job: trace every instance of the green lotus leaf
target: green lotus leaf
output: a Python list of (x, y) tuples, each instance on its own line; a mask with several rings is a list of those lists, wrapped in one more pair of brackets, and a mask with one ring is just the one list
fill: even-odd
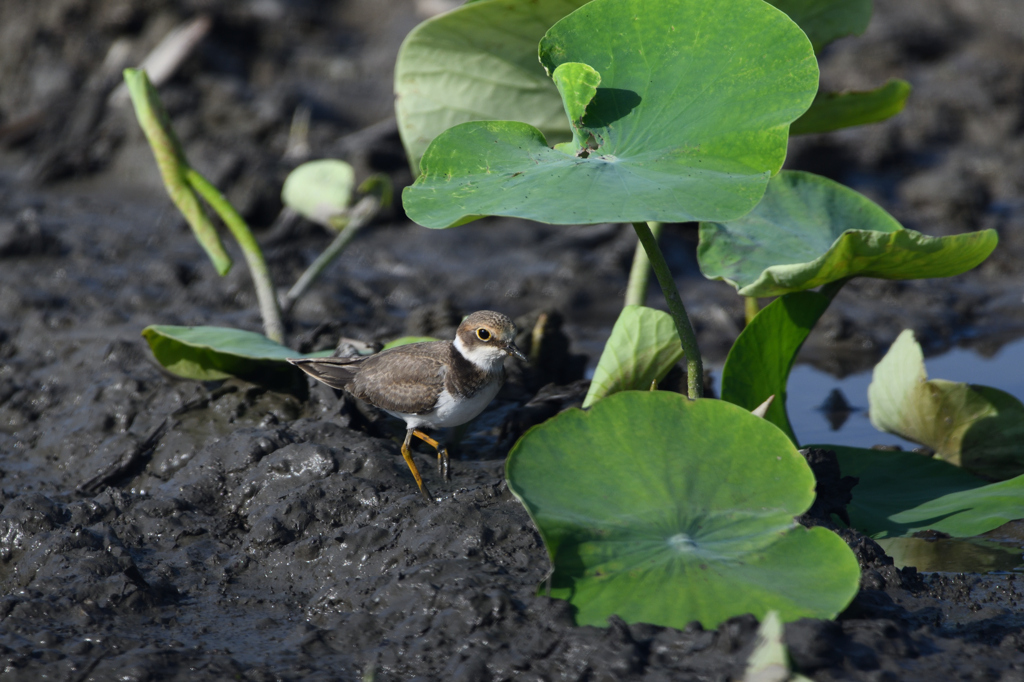
[(288, 175), (282, 189), (282, 202), (287, 206), (309, 220), (333, 229), (338, 229), (345, 224), (345, 212), (350, 203), (355, 182), (355, 174), (351, 165), (341, 160), (329, 159), (322, 159), (301, 164)]
[(722, 371), (721, 399), (750, 411), (760, 405), (771, 396), (776, 396), (764, 417), (783, 431), (793, 442), (797, 441), (786, 412), (787, 386), (788, 378), (797, 354), (813, 327), (831, 302), (832, 296), (816, 292), (795, 292), (778, 298), (760, 311), (742, 331), (731, 348)]
[(627, 390), (648, 390), (653, 382), (659, 382), (684, 355), (675, 325), (670, 315), (662, 311), (635, 305), (627, 305), (622, 310), (605, 345), (583, 404), (584, 408), (590, 407), (594, 402), (617, 392)]
[(158, 362), (170, 372), (182, 378), (209, 381), (237, 377), (262, 385), (290, 385), (302, 372), (286, 362), (286, 358), (330, 356), (330, 351), (304, 355), (271, 340), (261, 334), (237, 329), (207, 326), (194, 326), (153, 325), (144, 329), (142, 333)]
[(1024, 473), (1024, 405), (1012, 395), (993, 388), (938, 379), (928, 380), (921, 349), (911, 330), (904, 330), (875, 368), (868, 392), (871, 423), (877, 428), (932, 448), (938, 456), (954, 465), (990, 478), (1005, 479)]
[(695, 619), (710, 629), (732, 616), (751, 612), (759, 618), (775, 608), (786, 621), (803, 617), (832, 618), (848, 604), (858, 589), (860, 571), (852, 552), (838, 536), (822, 528), (805, 529), (792, 519), (807, 509), (814, 499), (815, 480), (804, 459), (780, 430), (736, 406), (717, 400), (690, 400), (672, 392), (624, 391), (599, 401), (588, 411), (571, 409), (530, 430), (514, 447), (505, 466), (510, 490), (521, 500), (538, 527), (552, 561), (551, 595), (572, 602), (577, 624), (604, 625), (613, 613), (626, 620), (681, 628)]
[(817, 53), (828, 43), (845, 36), (858, 35), (866, 31), (872, 12), (872, 0), (767, 0), (773, 5), (784, 12), (804, 30)]
[(859, 481), (852, 491), (853, 498), (848, 510), (853, 527), (870, 536), (880, 538), (908, 536), (920, 531), (932, 530), (958, 537), (972, 537), (995, 529), (1010, 521), (1024, 518), (1024, 476), (996, 483), (990, 483), (944, 461), (915, 453), (873, 450), (832, 445), (809, 446), (836, 451), (842, 474), (859, 477)]
[(817, 66), (808, 39), (787, 16), (759, 0), (734, 0), (728, 3), (695, 3), (682, 0), (593, 0), (552, 26), (540, 43), (540, 60), (550, 74), (567, 61), (590, 66), (602, 78), (579, 129), (575, 150), (551, 149), (541, 131), (525, 123), (502, 121), (460, 123), (435, 138), (421, 160), (422, 175), (402, 194), (407, 215), (419, 224), (435, 228), (454, 226), (484, 215), (516, 216), (554, 224), (651, 221), (728, 220), (744, 215), (759, 201), (770, 175), (778, 171), (785, 157), (789, 124), (807, 109), (817, 88)]
[(829, 132), (843, 128), (882, 121), (902, 111), (911, 91), (911, 85), (903, 80), (891, 79), (884, 85), (874, 90), (859, 92), (827, 93), (819, 92), (811, 106), (804, 114), (791, 125), (790, 130), (791, 135)]
[(975, 267), (987, 258), (999, 240), (994, 229), (943, 237), (931, 237), (904, 228), (878, 205), (855, 191), (823, 177), (804, 172), (785, 171), (772, 178), (763, 200), (746, 216), (730, 222), (705, 222), (700, 225), (699, 265), (706, 277), (730, 282), (743, 296), (765, 297), (814, 288), (830, 282), (854, 276), (867, 276), (888, 279), (917, 279), (958, 275)]
[(537, 45), (547, 29), (588, 0), (484, 0), (467, 5), (425, 21), (410, 32), (400, 48), (395, 71), (396, 116), (401, 137), (414, 173), (428, 144), (442, 132), (460, 123), (476, 120), (508, 119), (525, 122), (537, 127), (550, 139), (557, 142), (570, 139), (570, 132), (557, 91), (537, 59)]
[[(474, 0), (461, 7), (423, 22), (408, 34), (399, 52), (395, 73), (396, 116), (400, 133), (414, 173), (418, 173), (419, 161), (430, 142), (441, 133), (457, 124), (475, 120), (512, 120), (528, 123), (540, 129), (551, 144), (569, 140), (570, 133), (557, 92), (537, 61), (537, 42), (555, 22), (584, 4), (588, 0)], [(841, 36), (862, 33), (871, 14), (871, 0), (776, 0), (770, 3), (789, 15), (808, 36), (815, 50)], [(828, 119), (836, 118), (830, 110)]]

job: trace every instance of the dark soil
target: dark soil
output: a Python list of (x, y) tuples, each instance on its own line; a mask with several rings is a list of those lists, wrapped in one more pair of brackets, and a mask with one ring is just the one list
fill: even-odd
[[(398, 425), (318, 385), (292, 395), (234, 381), (206, 385), (172, 378), (155, 365), (139, 333), (148, 324), (211, 324), (260, 330), (251, 283), (242, 265), (219, 279), (164, 195), (150, 154), (128, 110), (106, 103), (124, 63), (136, 63), (173, 24), (204, 12), (213, 18), (210, 34), (161, 92), (191, 158), (239, 207), (257, 230), (278, 283), (291, 282), (331, 237), (305, 222), (288, 234), (273, 228), (282, 178), (303, 156), (285, 153), (293, 111), (309, 107), (311, 156), (343, 156), (365, 173), (388, 172), (399, 187), (411, 180), (390, 116), (390, 71), (399, 41), (436, 2), (391, 0), (295, 1), (6, 0), (0, 7), (0, 514), (0, 679), (165, 679), (726, 680), (741, 677), (757, 625), (752, 616), (735, 618), (714, 631), (623, 624), (613, 618), (607, 629), (573, 627), (568, 604), (535, 595), (550, 566), (539, 535), (503, 482), (503, 456), (522, 430), (582, 398), (584, 354), (593, 362), (619, 309), (635, 238), (620, 225), (563, 228), (492, 219), (454, 230), (431, 231), (409, 224), (397, 208), (366, 230), (293, 312), (290, 345), (303, 350), (331, 347), (340, 335), (374, 342), (404, 333), (450, 334), (460, 315), (483, 307), (508, 312), (529, 330), (542, 312), (550, 314), (541, 363), (517, 371), (494, 405), (461, 435), (451, 486), (434, 507), (423, 504), (398, 453)], [(870, 366), (903, 328), (913, 327), (930, 352), (966, 342), (991, 350), (1024, 332), (1024, 17), (1014, 0), (880, 0), (868, 35), (834, 44), (823, 57), (823, 79), (831, 88), (870, 88), (895, 75), (915, 84), (910, 106), (891, 122), (792, 142), (790, 165), (826, 174), (871, 195), (909, 227), (934, 235), (995, 227), (1002, 243), (988, 263), (958, 279), (903, 283), (856, 281), (844, 290), (804, 349), (809, 360), (839, 373)], [(864, 567), (861, 593), (839, 620), (789, 623), (785, 636), (797, 669), (817, 680), (1024, 679), (1024, 588), (1014, 575), (923, 575), (895, 568), (876, 544), (846, 532)], [(692, 226), (669, 226), (663, 241), (709, 359), (721, 359), (742, 323), (742, 304), (727, 286), (699, 277)], [(841, 497), (819, 500), (823, 516), (842, 508), (843, 483), (819, 461), (823, 487)], [(434, 479), (427, 452), (418, 463)]]

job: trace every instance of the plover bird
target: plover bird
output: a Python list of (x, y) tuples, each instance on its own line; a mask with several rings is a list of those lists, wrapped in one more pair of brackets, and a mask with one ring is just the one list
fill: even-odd
[(503, 360), (511, 355), (525, 361), (526, 357), (515, 345), (516, 326), (508, 316), (493, 311), (479, 311), (468, 316), (459, 326), (454, 341), (420, 342), (397, 347), (367, 357), (345, 358), (299, 358), (288, 360), (313, 377), (333, 388), (340, 389), (405, 421), (407, 429), (401, 452), (424, 498), (433, 501), (411, 456), (410, 443), (414, 435), (437, 450), (439, 471), (448, 478), (448, 452), (441, 444), (421, 431), (426, 428), (452, 427), (466, 423), (481, 413), (497, 394), (505, 379)]

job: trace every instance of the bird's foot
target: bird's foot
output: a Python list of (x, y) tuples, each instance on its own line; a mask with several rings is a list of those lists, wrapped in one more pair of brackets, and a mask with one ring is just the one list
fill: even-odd
[(446, 447), (438, 449), (438, 473), (445, 482), (451, 482), (450, 469), (450, 458)]
[(435, 502), (425, 485), (412, 457), (408, 442), (402, 444), (401, 452), (403, 457), (413, 476), (424, 499), (429, 503)]

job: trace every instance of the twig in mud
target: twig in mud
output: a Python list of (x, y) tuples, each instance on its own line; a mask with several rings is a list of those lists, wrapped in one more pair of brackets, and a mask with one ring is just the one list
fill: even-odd
[(93, 671), (98, 665), (106, 657), (110, 650), (104, 650), (101, 654), (95, 657), (81, 670), (80, 674), (76, 677), (74, 682), (85, 682), (89, 677)]
[(341, 137), (336, 144), (338, 149), (344, 153), (351, 154), (365, 149), (378, 140), (398, 132), (397, 119), (392, 116)]
[(326, 267), (339, 255), (355, 236), (357, 232), (375, 216), (381, 204), (380, 198), (370, 195), (360, 200), (350, 213), (348, 223), (325, 250), (307, 269), (288, 292), (281, 299), (279, 306), (284, 313), (289, 312), (295, 303), (309, 288)]
[(295, 109), (292, 119), (285, 151), (281, 158), (287, 161), (303, 160), (309, 157), (311, 150), (309, 142), (309, 129), (311, 114), (311, 108), (303, 103)]
[(264, 248), (269, 248), (277, 246), (290, 240), (293, 234), (294, 228), (301, 216), (296, 211), (289, 207), (283, 207), (274, 221), (266, 231), (261, 240)]
[(154, 428), (150, 432), (144, 440), (125, 452), (116, 460), (91, 478), (76, 487), (76, 492), (93, 496), (101, 488), (138, 465), (142, 459), (151, 455), (166, 432), (173, 427), (172, 420), (191, 410), (206, 407), (212, 401), (223, 395), (237, 390), (237, 386), (223, 386), (205, 395), (197, 395), (173, 411)]
[(76, 492), (87, 495), (93, 495), (101, 488), (135, 466), (145, 457), (150, 455), (168, 428), (170, 417), (166, 417), (149, 434), (145, 439), (134, 447), (128, 450), (114, 462), (102, 469), (99, 473), (76, 487)]

